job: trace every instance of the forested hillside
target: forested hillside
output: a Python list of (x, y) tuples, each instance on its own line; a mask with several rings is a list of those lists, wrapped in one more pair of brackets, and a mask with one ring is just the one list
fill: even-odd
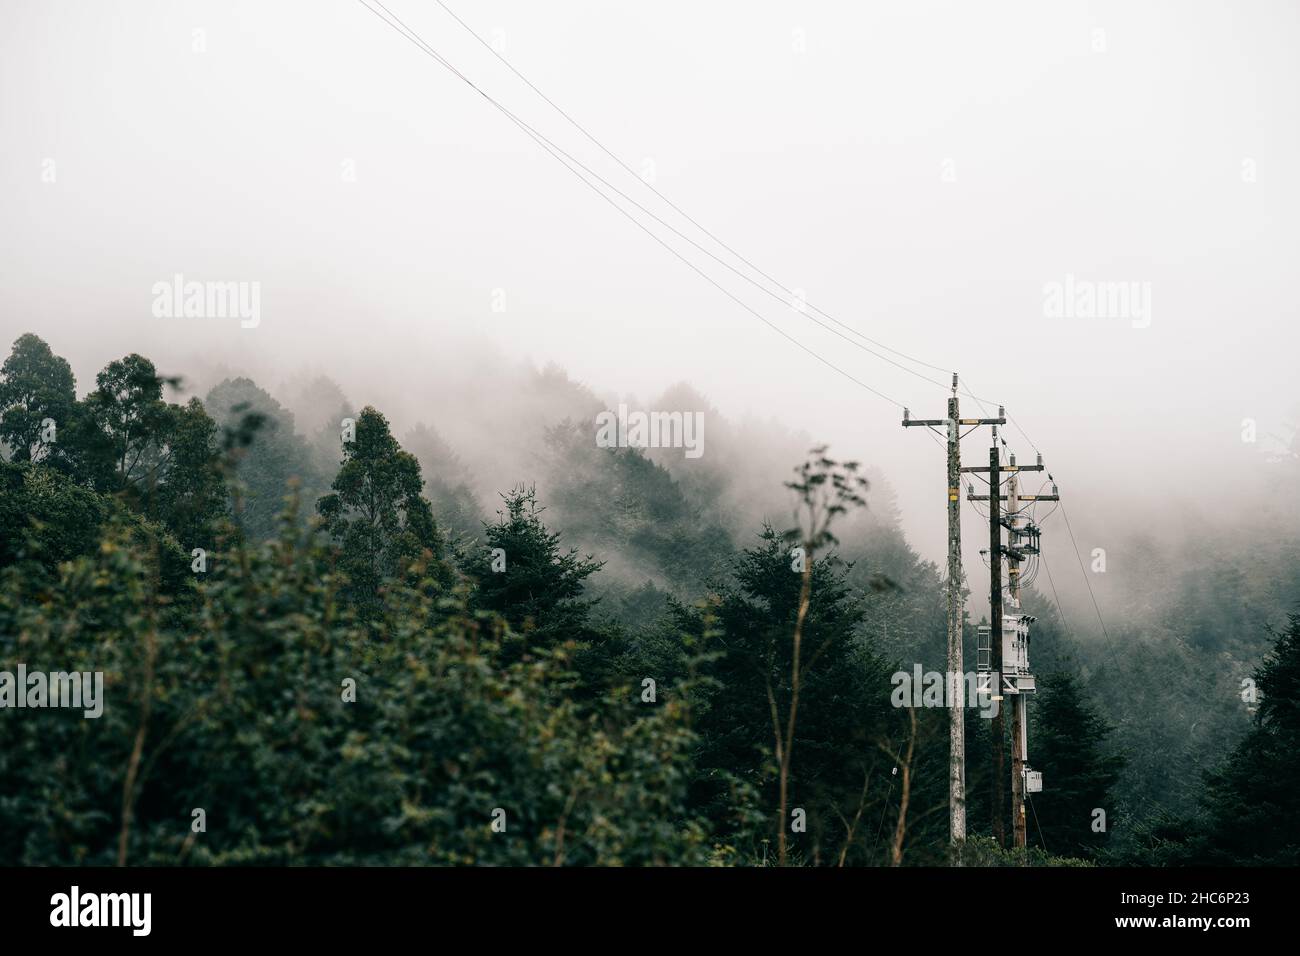
[[(138, 353), (110, 361), (85, 385), (40, 337), (23, 335), (0, 370), (0, 672), (103, 672), (104, 713), (13, 709), (24, 687), (0, 684), (0, 864), (214, 864), (924, 865), (952, 863), (947, 834), (947, 719), (942, 707), (894, 705), (892, 675), (943, 668), (945, 613), (941, 572), (908, 545), (886, 475), (815, 446), (817, 438), (728, 421), (685, 384), (656, 399), (662, 409), (709, 409), (708, 455), (691, 461), (677, 449), (599, 448), (591, 424), (603, 403), (556, 368), (533, 374), (521, 409), (529, 471), (495, 488), (449, 436), (456, 428), (435, 409), (402, 424), (322, 376), (285, 385), (232, 376), (185, 402), (169, 401), (175, 381)], [(1062, 618), (1055, 592), (1027, 589), (1041, 689), (1030, 712), (1034, 759), (1047, 784), (1033, 799), (1029, 852), (1003, 851), (992, 839), (987, 761), (970, 761), (970, 863), (1300, 863), (1295, 759), (1300, 701), (1300, 540), (1294, 534), (1295, 462), (1273, 472), (1280, 498), (1246, 540), (1188, 558), (1169, 540), (1136, 541), (1137, 572), (1104, 597), (1119, 609), (1105, 633)], [(989, 722), (968, 711), (968, 750), (990, 752)], [(968, 659), (974, 660), (976, 616), (967, 622)]]

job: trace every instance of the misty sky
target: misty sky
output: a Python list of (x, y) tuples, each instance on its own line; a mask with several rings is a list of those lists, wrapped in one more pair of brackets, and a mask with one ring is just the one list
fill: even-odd
[[(979, 395), (1005, 403), (1054, 468), (1084, 550), (1148, 505), (1181, 501), (1208, 508), (1221, 489), (1240, 489), (1296, 406), (1297, 313), (1300, 8), (1289, 2), (934, 3), (446, 1), (520, 71), (665, 195), (779, 281), (866, 335), (962, 375)], [(888, 472), (915, 547), (934, 560), (943, 555), (943, 452), (916, 430), (903, 431), (897, 408), (830, 371), (721, 294), (602, 201), (478, 95), (353, 0), (81, 0), (7, 0), (0, 49), (0, 324), (4, 345), (32, 330), (73, 363), (83, 393), (106, 361), (139, 350), (171, 375), (247, 370), (270, 388), (304, 368), (329, 372), (357, 402), (409, 410), (425, 381), (488, 376), (503, 364), (557, 362), (603, 397), (649, 400), (676, 381), (691, 382), (726, 416), (773, 418)], [(484, 90), (661, 216), (670, 211), (563, 120), (431, 0), (384, 2)], [(947, 393), (857, 350), (678, 243), (704, 269), (792, 336), (922, 417), (940, 417)], [(261, 325), (243, 330), (236, 319), (156, 319), (151, 287), (179, 272), (188, 279), (260, 282)], [(1150, 283), (1150, 321), (1045, 316), (1044, 285), (1080, 281)], [(1242, 419), (1258, 420), (1260, 443), (1242, 442)], [(986, 443), (970, 439), (967, 458), (987, 461)], [(1025, 459), (1033, 452), (1014, 430), (1008, 436)], [(966, 534), (979, 546), (981, 527), (973, 514)]]

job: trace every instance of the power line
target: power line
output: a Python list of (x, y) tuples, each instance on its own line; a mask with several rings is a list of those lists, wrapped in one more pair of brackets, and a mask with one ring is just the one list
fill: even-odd
[[(1087, 587), (1094, 610), (1101, 628), (1105, 644), (1118, 674), (1124, 673), (1101, 612), (1087, 573), (1084, 567), (1079, 549), (1062, 502), (1058, 506), (1061, 510), (1081, 574)], [(1148, 667), (1153, 667), (1156, 662), (1147, 646), (1141, 642), (1131, 642), (1130, 651), (1135, 658), (1140, 656)], [(1063, 624), (1065, 619), (1046, 558), (1042, 555), (1044, 567), (1047, 571), (1057, 609)]]
[(1035, 824), (1038, 830), (1041, 844), (1044, 852), (1048, 852), (1040, 823), (1037, 817), (1036, 810), (1033, 805), (1031, 796), (1026, 792), (1026, 799), (1029, 805), (1034, 818)]
[[(1018, 431), (1035, 453), (1041, 455), (1041, 451), (1014, 417), (1009, 414), (1005, 416), (1010, 424)], [(972, 392), (964, 378), (961, 382), (961, 389), (978, 404), (985, 413), (986, 417), (990, 417), (985, 402), (1002, 405), (1005, 403), (995, 403), (988, 399), (982, 399)]]
[[(1050, 569), (1045, 555), (1041, 555), (1043, 567), (1047, 574), (1054, 600), (1062, 626), (1068, 634), (1072, 630), (1066, 621)], [(1120, 662), (1113, 646), (1107, 638), (1106, 646), (1118, 671), (1120, 667)]]
[[(390, 20), (370, 6), (365, 0), (358, 0), (363, 6), (472, 88), (514, 123), (549, 154), (598, 195), (668, 251), (729, 298), (793, 344), (829, 368), (866, 390), (900, 408), (906, 407), (903, 403), (887, 395), (831, 362), (772, 322), (719, 283), (651, 230), (579, 172), (574, 166), (580, 167), (604, 183), (601, 177), (570, 156), (573, 166), (563, 158), (569, 155), (494, 99), (475, 84), (408, 27), (379, 0), (373, 1), (393, 19)], [(635, 205), (645, 210), (616, 188), (609, 187)]]
[[(737, 304), (807, 354), (848, 380), (901, 409), (904, 404), (866, 383), (808, 347), (732, 293), (600, 189), (588, 176), (600, 183), (672, 233), (772, 298), (784, 302), (780, 296), (714, 253), (628, 195), (493, 98), (447, 60), (379, 0), (373, 0), (388, 16), (381, 15), (364, 0), (360, 3), (471, 88), (516, 125), (580, 181), (688, 267)], [(548, 105), (619, 166), (713, 242), (773, 286), (795, 299), (795, 293), (733, 248), (634, 171), (579, 122), (543, 92), (441, 0), (436, 0), (439, 6)], [(854, 335), (908, 361), (936, 371), (947, 371), (870, 337), (805, 300), (806, 307)], [(946, 386), (862, 345), (810, 316), (811, 321), (859, 349), (936, 387)], [(1008, 415), (1007, 419), (1037, 454), (1042, 452), (1015, 418)], [(986, 403), (963, 381), (962, 389), (988, 415)], [(1085, 578), (1102, 630), (1109, 643), (1109, 636), (1085, 572)], [(1082, 566), (1076, 544), (1076, 557)]]
[[(545, 148), (599, 195), (703, 277), (753, 314), (757, 314), (671, 247), (569, 166), (574, 164), (679, 237), (764, 293), (785, 304), (781, 297), (682, 232), (628, 195), (494, 99), (436, 51), (380, 0), (373, 0), (388, 16), (383, 16), (361, 0), (362, 4), (468, 85)], [(436, 0), (439, 6), (538, 96), (620, 167), (707, 237), (772, 285), (794, 298), (794, 292), (724, 241), (651, 184), (645, 181), (610, 149), (531, 81), (441, 0)], [(918, 365), (937, 371), (948, 370), (903, 352), (869, 336), (813, 304), (805, 301), (807, 308), (861, 339)], [(942, 389), (944, 384), (904, 366), (850, 339), (809, 316), (815, 324), (873, 356)], [(863, 384), (792, 338), (801, 348), (831, 368), (899, 407), (904, 405)], [(1035, 452), (1040, 453), (1038, 447), (1014, 417), (1007, 416), (1008, 420), (1020, 433)], [(993, 401), (976, 395), (963, 381), (963, 390), (988, 414), (986, 403)], [(565, 164), (556, 151), (570, 162)], [(764, 318), (764, 323), (776, 328)]]
[[(707, 237), (746, 266), (792, 298), (795, 293), (716, 235), (650, 183), (646, 182), (599, 139), (531, 81), (442, 0), (434, 0), (449, 16), (548, 105), (620, 167)], [(781, 301), (780, 297), (693, 240), (619, 189), (522, 120), (481, 89), (432, 48), (379, 0), (373, 0), (393, 22), (368, 7), (374, 13), (407, 37), (534, 137), (539, 137), (567, 158), (678, 236), (757, 288)], [(813, 304), (805, 301), (808, 308), (861, 339), (916, 364), (935, 371), (948, 372), (946, 368), (925, 361), (872, 338)], [(846, 338), (851, 344), (931, 384), (946, 387), (941, 383), (905, 367)], [(1007, 415), (1008, 419), (1035, 452), (1040, 453), (1038, 446), (1014, 417)], [(988, 414), (985, 403), (993, 400), (980, 398), (963, 382), (963, 390)], [(819, 326), (840, 335), (818, 322)]]
[(873, 859), (877, 849), (885, 818), (888, 809), (894, 783), (894, 776), (897, 770), (898, 761), (901, 754), (902, 745), (901, 742), (897, 750), (892, 773), (891, 771), (889, 789), (882, 807), (882, 814), (875, 840), (872, 846), (872, 855)]
[[(640, 177), (620, 158), (526, 77), (500, 53), (441, 0), (435, 0), (457, 23), (534, 92), (585, 137), (632, 177), (638, 180), (661, 200), (720, 247), (789, 296), (794, 297), (794, 292), (725, 242), (651, 184)], [(868, 342), (919, 365), (938, 372), (949, 373), (949, 369), (931, 364), (887, 345), (868, 336), (812, 304), (804, 302), (810, 309)]]
[(1110, 643), (1110, 638), (1090, 581), (1084, 568), (1080, 553), (1068, 519), (1068, 513), (1061, 502), (1060, 507), (1076, 556), (1077, 561), (1103, 634), (1108, 644)]
[(1025, 431), (1019, 424), (1014, 417), (1007, 415), (1008, 420), (1020, 433), (1036, 454), (1041, 454), (1040, 450)]
[[(537, 129), (523, 120), (472, 82), (459, 71), (454, 69), (445, 58), (438, 54), (395, 14), (385, 6), (381, 0), (372, 0), (398, 24), (420, 43), (424, 49), (478, 92), (495, 107), (531, 136), (544, 142), (552, 150), (564, 157), (569, 163), (578, 167), (646, 215), (741, 279), (785, 306), (792, 307), (792, 303), (739, 270), (733, 265), (699, 243), (629, 195)], [(947, 388), (944, 383), (917, 372), (857, 342), (835, 329), (809, 316), (810, 321), (853, 346), (903, 371), (939, 388)], [(681, 214), (691, 222), (742, 261), (747, 261), (728, 247), (684, 213)], [(795, 293), (755, 268), (770, 282), (789, 295), (792, 300), (796, 298)], [(865, 336), (831, 316), (826, 316), (833, 322), (861, 337)], [(821, 314), (826, 314), (811, 306), (805, 300), (804, 305)], [(880, 345), (889, 351), (896, 351), (887, 346)], [(647, 183), (647, 187), (654, 189)]]

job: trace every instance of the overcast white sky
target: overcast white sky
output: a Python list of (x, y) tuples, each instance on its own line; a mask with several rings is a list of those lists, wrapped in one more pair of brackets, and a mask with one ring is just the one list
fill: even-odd
[[(1004, 402), (1047, 456), (1091, 541), (1117, 505), (1176, 496), (1202, 502), (1260, 457), (1240, 436), (1244, 417), (1276, 432), (1296, 404), (1297, 313), (1300, 7), (1291, 2), (921, 3), (446, 0), (517, 67), (637, 171), (653, 163), (656, 187), (754, 262), (834, 316), (893, 347), (962, 373), (979, 394)], [(83, 391), (106, 360), (140, 350), (174, 373), (211, 361), (286, 374), (311, 363), (373, 393), (353, 396), (382, 406), (415, 370), (446, 375), (487, 350), (510, 360), (555, 361), (602, 394), (651, 396), (679, 379), (695, 384), (724, 414), (771, 416), (889, 471), (916, 546), (932, 559), (943, 554), (942, 452), (917, 432), (900, 429), (897, 409), (824, 368), (710, 286), (597, 198), (476, 94), (353, 0), (6, 0), (0, 58), (0, 331), (5, 342), (33, 330), (73, 362)], [(481, 87), (643, 202), (655, 201), (473, 40), (432, 0), (384, 2)], [(941, 415), (946, 392), (865, 355), (702, 260), (719, 279), (801, 342), (926, 418)], [(262, 324), (154, 318), (151, 287), (178, 272), (190, 279), (261, 282)], [(1151, 321), (1045, 317), (1044, 284), (1078, 279), (1150, 283)], [(972, 439), (967, 456), (986, 460), (986, 446)]]

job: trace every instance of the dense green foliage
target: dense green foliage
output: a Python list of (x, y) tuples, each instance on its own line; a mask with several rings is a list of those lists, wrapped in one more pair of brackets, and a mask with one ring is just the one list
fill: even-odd
[[(391, 434), (387, 420), (376, 410), (367, 406), (355, 422), (354, 433), (343, 436), (344, 460), (331, 486), (332, 491), (317, 502), (317, 509), (325, 522), (325, 527), (338, 546), (338, 565), (345, 577), (345, 596), (363, 618), (370, 621), (381, 619), (382, 588), (397, 581), (412, 583), (412, 566), (423, 552), (441, 558), (445, 546), (427, 500), (421, 495), (422, 483), (419, 463), (410, 453), (403, 451)], [(447, 575), (438, 576), (445, 584)]]
[[(891, 678), (899, 671), (942, 669), (945, 638), (941, 574), (908, 546), (882, 475), (867, 479), (816, 448), (791, 481), (798, 527), (787, 531), (737, 511), (728, 495), (759, 480), (728, 464), (744, 433), (718, 429), (713, 457), (699, 468), (635, 448), (598, 448), (563, 412), (572, 383), (549, 368), (530, 385), (538, 434), (546, 437), (538, 482), (506, 491), (494, 520), (480, 520), (487, 493), (437, 430), (417, 425), (400, 444), (384, 414), (370, 406), (355, 414), (339, 387), (319, 376), (300, 388), (298, 416), (248, 378), (229, 378), (185, 405), (165, 400), (166, 379), (140, 354), (110, 362), (80, 400), (70, 367), (35, 335), (21, 336), (0, 371), (0, 680), (16, 671), (103, 673), (103, 716), (67, 709), (0, 709), (0, 864), (239, 864), (906, 865), (957, 863), (947, 841), (947, 711), (891, 705)], [(1237, 719), (1239, 666), (1258, 644), (1240, 631), (1225, 648), (1213, 632), (1236, 621), (1162, 619), (1175, 641), (1139, 640), (1125, 662), (1078, 646), (1049, 601), (1028, 589), (1042, 688), (1031, 708), (1032, 765), (1045, 773), (1026, 850), (1006, 851), (990, 839), (989, 721), (967, 712), (970, 840), (959, 855), (966, 866), (1249, 861), (1293, 865), (1300, 859), (1295, 754), (1300, 735), (1300, 618), (1293, 618), (1257, 671), (1252, 723), (1225, 761), (1202, 740)], [(1197, 664), (1216, 648), (1234, 663), (1208, 682)], [(1196, 693), (1207, 699), (1203, 730), (1179, 712)], [(1266, 584), (1270, 601), (1289, 593), (1282, 572)], [(678, 408), (703, 401), (677, 386)], [(1094, 829), (1095, 809), (1106, 810), (1107, 831)], [(1196, 773), (1178, 771), (1198, 746)]]
[(425, 492), (439, 521), (449, 534), (459, 539), (473, 539), (481, 530), (482, 511), (470, 486), (471, 478), (468, 470), (449, 445), (435, 429), (421, 423), (411, 430), (402, 444), (420, 463), (425, 485)]
[(54, 444), (42, 438), (46, 429), (44, 423), (53, 422), (56, 426), (53, 438), (57, 443), (57, 428), (70, 424), (75, 403), (75, 381), (69, 362), (53, 354), (48, 344), (29, 332), (18, 339), (0, 369), (0, 439), (10, 450), (10, 459), (20, 462), (40, 460), (49, 454)]
[(1031, 798), (1033, 821), (1029, 829), (1031, 841), (1060, 855), (1091, 857), (1104, 847), (1111, 828), (1116, 824), (1112, 793), (1124, 758), (1101, 752), (1102, 744), (1112, 733), (1087, 697), (1077, 677), (1060, 670), (1042, 678), (1030, 736), (1034, 743), (1033, 764), (1051, 785), (1043, 792)]
[[(180, 601), (168, 601), (152, 587), (148, 557), (113, 534), (97, 554), (66, 563), (54, 589), (35, 591), (11, 568), (0, 591), (3, 660), (21, 659), (29, 669), (104, 671), (109, 701), (96, 721), (65, 710), (6, 716), (10, 722), (0, 760), (0, 822), (6, 863), (304, 863), (705, 863), (714, 856), (702, 825), (682, 815), (691, 743), (680, 701), (638, 710), (630, 693), (613, 694), (598, 711), (575, 704), (566, 647), (545, 650), (503, 667), (495, 662), (507, 629), (492, 616), (472, 615), (458, 599), (439, 603), (431, 586), (386, 591), (383, 611), (392, 623), (388, 643), (376, 646), (340, 597), (341, 579), (329, 572), (327, 548), (290, 527), (281, 540), (228, 553), (224, 568)], [(206, 833), (190, 829), (196, 808), (205, 812)], [(505, 832), (492, 831), (493, 813), (504, 809)]]
[(294, 481), (309, 501), (328, 484), (317, 469), (310, 447), (295, 431), (294, 415), (248, 378), (225, 379), (209, 391), (203, 403), (223, 433), (223, 444), (231, 447), (232, 477), (237, 479), (240, 487), (234, 509), (234, 517), (239, 527), (256, 542), (275, 537), (287, 490)]

